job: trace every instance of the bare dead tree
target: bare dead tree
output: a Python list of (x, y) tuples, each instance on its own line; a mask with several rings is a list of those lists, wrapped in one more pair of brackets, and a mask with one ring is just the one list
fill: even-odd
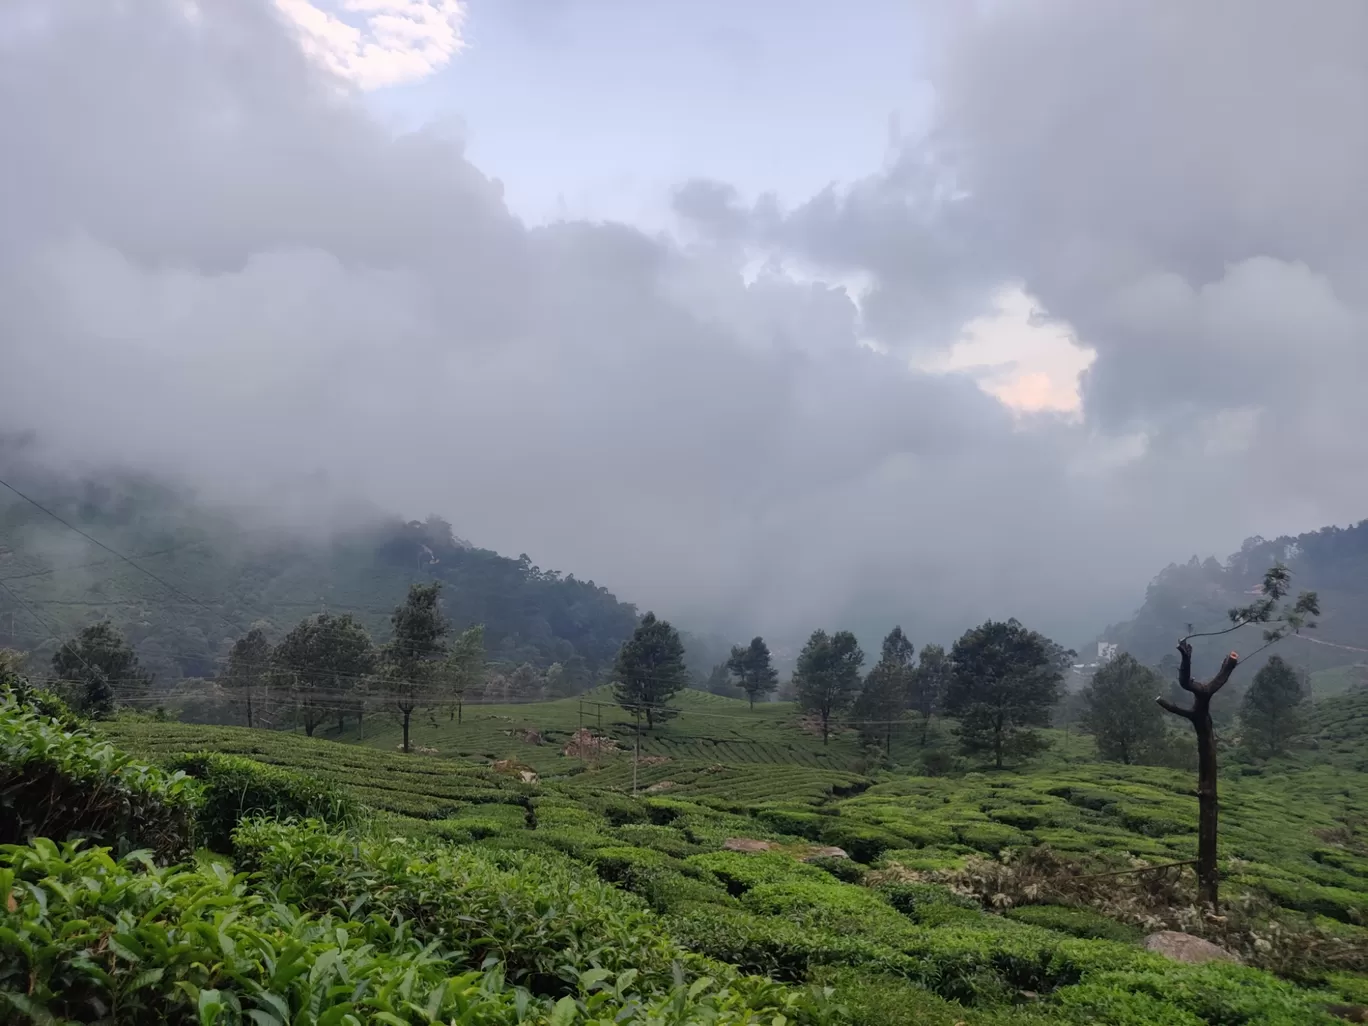
[(1253, 624), (1266, 625), (1263, 635), (1264, 643), (1250, 657), (1292, 633), (1317, 626), (1309, 617), (1319, 615), (1318, 597), (1314, 592), (1301, 592), (1295, 603), (1279, 608), (1279, 602), (1288, 594), (1291, 572), (1279, 563), (1265, 573), (1261, 598), (1250, 605), (1229, 610), (1231, 626), (1217, 631), (1187, 634), (1176, 646), (1181, 656), (1178, 685), (1193, 696), (1193, 706), (1184, 708), (1160, 696), (1155, 699), (1162, 708), (1191, 722), (1196, 732), (1199, 758), (1198, 781), (1199, 822), (1197, 871), (1200, 900), (1215, 910), (1218, 903), (1219, 876), (1217, 863), (1218, 841), (1218, 772), (1214, 726), (1210, 711), (1211, 699), (1225, 686), (1240, 661), (1236, 651), (1226, 655), (1217, 673), (1207, 681), (1193, 680), (1191, 638), (1223, 635)]

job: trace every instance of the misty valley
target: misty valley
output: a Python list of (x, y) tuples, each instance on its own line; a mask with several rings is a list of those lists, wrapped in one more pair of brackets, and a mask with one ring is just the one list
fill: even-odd
[(857, 0), (0, 0), (0, 1026), (1323, 1026), (1368, 1022), (1368, 34), (1366, 0)]
[(902, 626), (870, 639), (830, 626), (801, 639), (729, 641), (682, 631), (594, 583), (471, 546), (442, 519), (376, 518), (326, 533), (268, 524), (147, 475), (58, 475), (19, 461), (5, 468), (0, 616), (10, 632), (0, 657), (6, 968), (0, 975), (8, 1021), (290, 1021), (306, 1008), (321, 1021), (953, 1023), (1304, 1023), (1352, 1020), (1368, 1002), (1368, 666), (1361, 659), (1367, 524), (1245, 544), (1230, 557), (1174, 563), (1154, 578), (1135, 616), (1069, 648), (1015, 619), (978, 623), (956, 638), (921, 639)]

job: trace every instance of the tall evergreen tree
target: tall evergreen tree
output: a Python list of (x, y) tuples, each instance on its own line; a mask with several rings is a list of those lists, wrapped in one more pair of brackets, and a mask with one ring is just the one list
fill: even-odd
[(410, 725), (413, 711), (433, 701), (439, 663), (446, 652), (444, 639), (450, 627), (440, 608), (441, 582), (411, 585), (405, 603), (395, 609), (391, 617), (393, 636), (384, 647), (385, 687), (391, 703), (401, 717), (404, 753), (410, 752)]
[(1244, 744), (1256, 755), (1270, 757), (1282, 754), (1287, 750), (1289, 739), (1301, 730), (1302, 724), (1301, 710), (1306, 694), (1302, 679), (1295, 669), (1275, 654), (1256, 674), (1241, 703), (1240, 718)]
[(458, 724), (462, 723), (464, 698), (472, 687), (476, 687), (483, 681), (486, 659), (483, 625), (474, 625), (461, 633), (450, 647), (442, 666), (441, 672), (452, 701), (451, 717), (455, 718)]
[(951, 657), (953, 667), (944, 703), (946, 712), (960, 719), (960, 742), (965, 752), (992, 752), (996, 768), (1002, 768), (1006, 756), (1031, 754), (1042, 746), (1039, 737), (1027, 728), (1048, 725), (1051, 710), (1058, 697), (1061, 679), (1062, 650), (1050, 640), (1011, 619), (1005, 622), (989, 621), (966, 632), (953, 646)]
[(733, 646), (726, 667), (735, 678), (740, 689), (744, 691), (753, 709), (757, 697), (775, 691), (778, 686), (778, 674), (772, 664), (771, 654), (762, 637), (756, 636), (747, 647)]
[(891, 755), (891, 742), (897, 725), (906, 714), (914, 667), (913, 662), (914, 646), (904, 634), (900, 626), (895, 626), (883, 641), (880, 658), (865, 678), (864, 687), (855, 703), (855, 715), (861, 722), (861, 734), (870, 741), (882, 740), (886, 754)]
[(256, 725), (255, 715), (263, 711), (261, 705), (265, 700), (271, 669), (271, 646), (262, 629), (255, 627), (233, 644), (220, 679), (222, 686), (239, 699), (244, 706), (246, 725), (250, 728)]
[(636, 717), (645, 717), (649, 729), (653, 729), (656, 723), (677, 715), (678, 710), (667, 705), (673, 696), (688, 685), (689, 675), (684, 663), (684, 648), (678, 632), (666, 621), (657, 619), (653, 612), (647, 612), (629, 640), (623, 643), (615, 661), (613, 686), (615, 699), (622, 708)]
[(138, 658), (132, 648), (109, 621), (102, 621), (85, 628), (73, 639), (67, 641), (53, 654), (52, 670), (59, 679), (78, 685), (79, 691), (78, 704), (83, 712), (96, 717), (111, 713), (116, 703), (116, 693), (136, 697), (144, 697), (151, 688), (152, 678), (141, 669)]
[(848, 708), (854, 700), (860, 684), (860, 670), (865, 657), (853, 633), (841, 630), (830, 636), (821, 629), (814, 631), (798, 658), (794, 674), (794, 684), (800, 708), (819, 717), (824, 745), (828, 740), (833, 717)]
[(921, 720), (920, 743), (925, 747), (931, 718), (940, 708), (949, 687), (952, 664), (942, 645), (928, 644), (922, 648), (917, 665), (910, 678), (908, 704)]
[(311, 737), (319, 725), (336, 715), (342, 723), (364, 694), (365, 680), (376, 669), (376, 652), (372, 640), (359, 622), (350, 614), (335, 615), (323, 613), (305, 618), (282, 639), (272, 652), (273, 677), (289, 688), (294, 704), (296, 718)]
[(1083, 727), (1094, 735), (1100, 756), (1105, 760), (1130, 764), (1143, 761), (1165, 745), (1167, 734), (1162, 712), (1154, 702), (1154, 697), (1164, 689), (1164, 683), (1157, 673), (1141, 664), (1128, 653), (1121, 653), (1099, 668), (1092, 680), (1083, 690)]

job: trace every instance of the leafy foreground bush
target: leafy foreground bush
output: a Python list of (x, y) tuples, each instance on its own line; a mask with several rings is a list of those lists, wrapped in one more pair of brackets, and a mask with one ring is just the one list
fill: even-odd
[[(0, 1022), (38, 1024), (55, 1020), (125, 1024), (304, 1026), (359, 1023), (596, 1026), (630, 1021), (652, 1026), (821, 1024), (831, 1017), (815, 996), (707, 964), (639, 933), (630, 909), (617, 905), (617, 935), (601, 917), (598, 951), (581, 946), (560, 961), (552, 947), (574, 935), (583, 905), (559, 903), (565, 876), (536, 883), (490, 864), (480, 866), (455, 852), (427, 873), (404, 847), (391, 856), (383, 842), (360, 842), (347, 858), (345, 838), (307, 833), (319, 824), (258, 826), (250, 839), (278, 843), (285, 851), (279, 880), (232, 873), (219, 864), (160, 868), (139, 852), (117, 861), (104, 849), (85, 850), (44, 840), (0, 849)], [(481, 869), (489, 872), (487, 893), (469, 879), (463, 892), (475, 912), (511, 918), (467, 923), (444, 888)], [(650, 973), (620, 965), (630, 953), (646, 953), (654, 966), (669, 957), (669, 971)], [(513, 885), (507, 910), (488, 905), (498, 885)], [(364, 883), (384, 894), (369, 899), (345, 888)], [(717, 971), (688, 981), (682, 965)], [(340, 887), (331, 903), (319, 887), (327, 881)], [(511, 917), (536, 909), (542, 912), (533, 922)], [(498, 937), (477, 936), (492, 926)], [(554, 994), (542, 989), (554, 977)]]
[(191, 847), (193, 818), (199, 802), (199, 787), (183, 773), (166, 771), (137, 761), (80, 730), (68, 730), (9, 693), (0, 698), (0, 844), (22, 843), (36, 837), (85, 838), (123, 853), (139, 848), (150, 849), (158, 859), (171, 860), (187, 854)]
[(836, 996), (857, 1026), (1060, 1023), (1105, 1026), (1307, 1026), (1337, 1022), (1324, 1010), (1335, 998), (1302, 990), (1255, 969), (1229, 964), (1197, 966), (1175, 964), (1132, 945), (1105, 940), (1085, 940), (967, 909), (941, 888), (923, 885), (901, 887), (890, 892), (901, 913), (871, 889), (802, 881), (755, 884), (736, 907), (686, 905), (669, 919), (672, 934), (698, 952), (783, 980), (817, 980), (836, 984)]
[(200, 781), (203, 786), (203, 800), (199, 813), (200, 843), (220, 853), (231, 853), (231, 833), (243, 819), (266, 814), (277, 819), (310, 818), (335, 826), (354, 825), (360, 817), (360, 805), (334, 785), (304, 773), (265, 764), (245, 757), (203, 752), (179, 756), (169, 761), (168, 766)]

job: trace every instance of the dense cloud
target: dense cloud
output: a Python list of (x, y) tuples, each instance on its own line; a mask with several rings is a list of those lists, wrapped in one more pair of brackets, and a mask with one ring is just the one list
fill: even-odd
[[(940, 107), (933, 130), (884, 171), (790, 209), (744, 201), (722, 183), (685, 183), (676, 198), (688, 243), (606, 223), (527, 227), (507, 211), (499, 189), (438, 128), (394, 138), (309, 61), (270, 4), (31, 2), (0, 13), (0, 285), (0, 430), (34, 429), (54, 458), (122, 462), (179, 473), (220, 494), (252, 493), (309, 472), (405, 514), (443, 513), (463, 537), (595, 579), (695, 626), (793, 636), (842, 621), (875, 630), (901, 619), (915, 637), (944, 636), (988, 615), (1019, 615), (1074, 642), (1134, 603), (1147, 576), (1172, 557), (1235, 547), (1243, 536), (1359, 518), (1368, 508), (1368, 477), (1358, 447), (1368, 255), (1367, 13), (1355, 0), (1313, 5), (1060, 2), (1020, 5), (962, 27), (936, 80)], [(947, 347), (1006, 284), (1016, 282), (1098, 354), (1083, 383), (1083, 418), (1014, 414), (965, 375), (914, 373), (906, 357)], [(833, 281), (868, 281), (865, 296), (784, 272), (791, 259)], [(759, 250), (777, 258), (756, 280), (742, 273)]]

